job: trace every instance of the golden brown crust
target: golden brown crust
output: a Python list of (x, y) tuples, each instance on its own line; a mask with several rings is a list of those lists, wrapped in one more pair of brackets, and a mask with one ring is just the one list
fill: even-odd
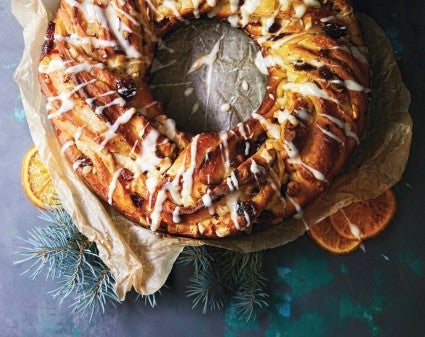
[[(326, 188), (345, 163), (362, 132), (367, 101), (368, 66), (362, 53), (364, 48), (359, 27), (348, 1), (342, 0), (291, 0), (280, 4), (278, 0), (245, 1), (241, 6), (233, 1), (219, 1), (213, 9), (213, 1), (200, 1), (196, 9), (191, 1), (175, 0), (63, 0), (53, 23), (49, 25), (40, 63), (40, 84), (48, 102), (47, 110), (66, 155), (77, 172), (95, 193), (131, 219), (151, 229), (185, 236), (210, 238), (234, 235), (241, 231), (247, 232), (259, 225), (273, 225), (296, 213), (301, 215), (303, 207)], [(261, 106), (251, 119), (226, 132), (193, 135), (175, 129), (175, 123), (164, 114), (159, 103), (155, 102), (145, 78), (152, 59), (157, 38), (184, 21), (208, 12), (222, 19), (227, 19), (245, 30), (260, 47), (268, 65), (269, 81), (267, 92)]]

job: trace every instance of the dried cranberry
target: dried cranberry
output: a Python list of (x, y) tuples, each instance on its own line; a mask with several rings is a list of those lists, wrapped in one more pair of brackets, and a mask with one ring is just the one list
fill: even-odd
[(134, 192), (130, 194), (130, 197), (132, 201), (135, 206), (135, 207), (140, 208), (144, 200), (139, 193), (135, 192)]
[(124, 181), (127, 182), (131, 182), (134, 178), (134, 173), (129, 170), (125, 168), (123, 168), (121, 172), (121, 176)]
[(76, 161), (79, 163), (79, 167), (93, 166), (93, 163), (91, 159), (85, 156), (79, 156)]
[(116, 85), (117, 91), (120, 96), (127, 101), (129, 101), (135, 97), (136, 93), (136, 86), (134, 81), (132, 78), (128, 77), (129, 78), (120, 79), (116, 81)]
[(294, 63), (294, 68), (299, 71), (310, 71), (316, 69), (313, 65), (310, 64), (303, 61), (298, 61)]
[(236, 155), (238, 155), (245, 156), (246, 154), (245, 152), (247, 147), (246, 143), (248, 143), (244, 140), (241, 140), (236, 143), (235, 150)]
[(279, 23), (275, 22), (269, 27), (269, 30), (268, 28), (269, 33), (275, 33), (281, 29), (281, 25)]
[(50, 53), (51, 51), (54, 47), (54, 39), (55, 23), (52, 21), (50, 21), (47, 28), (45, 35), (45, 41), (42, 46), (41, 54), (43, 57)]
[(334, 77), (332, 72), (326, 67), (321, 67), (319, 70), (319, 74), (322, 78), (326, 80), (330, 80)]
[(245, 217), (247, 214), (250, 218), (255, 214), (256, 210), (255, 204), (251, 201), (241, 201), (237, 203), (236, 207), (236, 211), (238, 215), (244, 217)]
[(326, 34), (331, 37), (335, 39), (338, 39), (343, 36), (347, 34), (347, 27), (343, 25), (333, 22), (327, 22), (323, 24), (323, 28)]
[(124, 49), (120, 46), (119, 45), (115, 45), (113, 48), (114, 54), (120, 55), (124, 55), (125, 53)]
[(288, 33), (281, 33), (271, 38), (272, 41), (276, 41), (288, 35)]
[(329, 57), (330, 53), (329, 49), (320, 49), (318, 53), (319, 56), (322, 57)]
[(48, 24), (48, 26), (45, 34), (45, 38), (46, 40), (51, 39), (54, 37), (55, 25), (56, 24), (52, 21), (51, 20)]
[(54, 47), (54, 43), (53, 39), (49, 39), (51, 40), (47, 40), (43, 43), (41, 51), (41, 56), (43, 57), (49, 54)]
[(256, 141), (250, 144), (249, 152), (250, 152), (249, 156), (250, 156), (255, 153), (256, 153), (266, 140), (267, 139), (267, 135), (264, 133), (262, 134), (260, 134)]

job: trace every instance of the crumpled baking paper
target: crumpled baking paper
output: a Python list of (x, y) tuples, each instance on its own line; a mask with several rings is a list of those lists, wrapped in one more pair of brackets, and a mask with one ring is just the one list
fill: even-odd
[[(30, 132), (43, 162), (50, 171), (64, 208), (70, 213), (80, 231), (97, 244), (100, 256), (115, 276), (118, 295), (122, 300), (132, 287), (139, 293), (150, 294), (160, 289), (165, 282), (176, 259), (185, 246), (208, 244), (244, 252), (250, 252), (279, 246), (295, 239), (306, 231), (304, 224), (292, 218), (281, 225), (244, 237), (220, 240), (201, 240), (173, 237), (153, 232), (133, 223), (99, 200), (76, 175), (71, 166), (64, 158), (45, 110), (45, 100), (41, 95), (37, 75), (38, 60), (46, 27), (59, 5), (59, 0), (12, 0), (13, 13), (24, 28), (25, 48), (21, 62), (15, 73), (15, 79), (20, 88)], [(305, 220), (311, 224), (330, 214), (340, 207), (353, 201), (374, 197), (390, 187), (399, 180), (407, 162), (411, 138), (412, 122), (408, 112), (410, 96), (402, 81), (390, 44), (382, 30), (369, 18), (362, 16), (362, 24), (370, 50), (372, 77), (372, 97), (367, 125), (361, 144), (350, 161), (345, 172), (336, 179), (329, 189), (305, 209)]]

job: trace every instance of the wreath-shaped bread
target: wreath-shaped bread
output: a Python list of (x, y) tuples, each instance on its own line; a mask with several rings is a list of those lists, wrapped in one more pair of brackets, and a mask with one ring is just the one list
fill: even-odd
[[(274, 225), (295, 214), (302, 217), (302, 208), (328, 186), (343, 166), (359, 139), (363, 128), (368, 98), (368, 65), (363, 53), (364, 47), (358, 23), (349, 2), (345, 0), (264, 0), (226, 1), (206, 0), (62, 0), (55, 19), (48, 27), (39, 67), (39, 78), (47, 103), (48, 117), (52, 122), (63, 151), (77, 172), (97, 195), (129, 218), (152, 230), (193, 237), (215, 238), (229, 236), (258, 227)], [(177, 129), (173, 120), (167, 117), (149, 89), (147, 75), (156, 47), (162, 36), (181, 24), (205, 14), (229, 22), (245, 31), (261, 47), (262, 59), (269, 72), (269, 83), (261, 107), (246, 121), (227, 131), (194, 135)]]

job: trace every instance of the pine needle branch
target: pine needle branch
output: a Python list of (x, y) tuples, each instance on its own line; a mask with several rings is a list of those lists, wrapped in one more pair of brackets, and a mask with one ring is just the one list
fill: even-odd
[(177, 263), (184, 265), (193, 264), (194, 266), (195, 272), (198, 272), (200, 270), (207, 270), (210, 266), (214, 259), (213, 255), (211, 253), (205, 246), (193, 247), (188, 246), (183, 250), (182, 254), (178, 257)]
[[(30, 278), (35, 278), (44, 272), (47, 279), (56, 279), (58, 286), (49, 293), (61, 303), (72, 295), (74, 299), (70, 306), (75, 313), (88, 314), (92, 318), (95, 312), (105, 310), (106, 305), (110, 303), (114, 305), (119, 302), (115, 287), (116, 281), (108, 268), (99, 257), (96, 245), (79, 232), (68, 213), (60, 208), (55, 208), (41, 213), (40, 218), (49, 224), (47, 227), (36, 227), (28, 233), (29, 238), (22, 240), (27, 245), (15, 253), (23, 258), (15, 263), (20, 264), (30, 264), (23, 274), (29, 274)], [(213, 247), (202, 246), (198, 247), (186, 247), (177, 262), (184, 265), (193, 264), (194, 271), (186, 290), (187, 296), (192, 298), (193, 307), (202, 306), (202, 312), (222, 309), (232, 301), (240, 318), (248, 321), (255, 318), (255, 314), (257, 310), (267, 306), (266, 300), (268, 296), (264, 291), (266, 279), (262, 271), (262, 253), (245, 254)], [(146, 305), (157, 307), (157, 293), (150, 295), (139, 295), (135, 300), (142, 299)]]
[(160, 296), (160, 291), (149, 295), (146, 295), (138, 294), (136, 301), (142, 300), (143, 301), (145, 305), (149, 305), (151, 308), (155, 308), (158, 305), (156, 296), (157, 296), (158, 293)]
[(192, 263), (194, 267), (194, 272), (189, 281), (186, 292), (188, 297), (192, 297), (193, 301), (193, 308), (202, 304), (202, 312), (205, 313), (209, 310), (222, 309), (233, 297), (233, 302), (237, 310), (239, 317), (248, 321), (255, 318), (257, 309), (261, 309), (267, 305), (266, 299), (268, 296), (264, 291), (266, 279), (262, 271), (262, 253), (259, 252), (247, 254), (210, 247), (203, 246), (199, 247), (186, 247), (178, 261), (182, 264), (187, 264)]
[(58, 298), (60, 303), (73, 294), (74, 302), (70, 305), (74, 312), (83, 314), (88, 311), (91, 318), (96, 311), (104, 311), (106, 303), (116, 304), (119, 300), (115, 288), (115, 280), (107, 267), (99, 257), (97, 247), (78, 231), (69, 214), (61, 208), (56, 208), (41, 212), (40, 218), (50, 224), (46, 227), (36, 227), (28, 233), (30, 238), (22, 240), (29, 246), (20, 248), (15, 254), (24, 257), (15, 264), (32, 263), (23, 274), (29, 273), (32, 279), (44, 272), (46, 273), (46, 279), (56, 279), (59, 287), (49, 292), (54, 298)]
[(193, 309), (199, 304), (202, 304), (202, 311), (205, 315), (208, 310), (218, 310), (223, 308), (226, 303), (226, 289), (224, 283), (220, 282), (221, 281), (217, 274), (207, 269), (201, 269), (192, 276), (189, 280), (189, 284), (186, 291), (188, 297), (193, 297)]
[(256, 251), (255, 253), (247, 254), (243, 258), (243, 262), (241, 263), (238, 275), (239, 279), (239, 286), (234, 296), (235, 306), (237, 310), (237, 314), (239, 314), (241, 319), (254, 320), (256, 316), (256, 309), (259, 309), (268, 306), (266, 299), (268, 296), (264, 291), (266, 279), (262, 271), (262, 254)]

